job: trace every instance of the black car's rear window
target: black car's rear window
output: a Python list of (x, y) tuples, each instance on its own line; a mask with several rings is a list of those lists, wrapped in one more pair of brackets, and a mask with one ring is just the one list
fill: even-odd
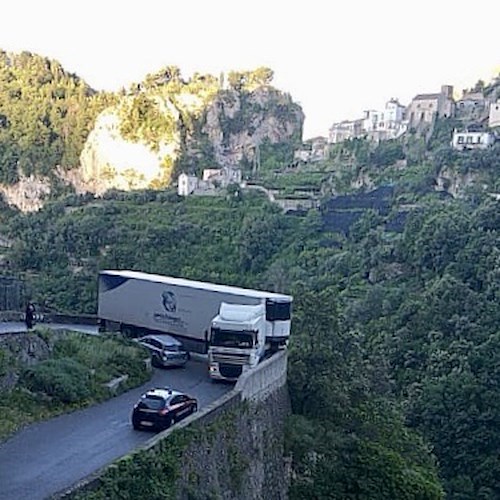
[(165, 404), (165, 400), (161, 397), (152, 395), (149, 396), (141, 397), (140, 406), (150, 409), (157, 410), (164, 408)]

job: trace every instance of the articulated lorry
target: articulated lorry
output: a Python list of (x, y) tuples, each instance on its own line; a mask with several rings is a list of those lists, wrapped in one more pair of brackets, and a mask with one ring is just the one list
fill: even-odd
[(128, 336), (134, 337), (152, 333), (167, 333), (179, 339), (189, 351), (208, 354), (209, 374), (212, 379), (236, 380), (241, 373), (257, 364), (268, 353), (287, 345), (290, 333), (292, 297), (288, 295), (203, 282), (133, 271), (104, 270), (99, 273), (98, 296), (98, 316), (101, 331), (119, 330)]

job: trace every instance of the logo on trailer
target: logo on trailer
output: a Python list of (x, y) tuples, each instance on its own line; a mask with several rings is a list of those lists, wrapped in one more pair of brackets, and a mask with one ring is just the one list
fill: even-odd
[(186, 326), (181, 317), (177, 316), (178, 312), (178, 305), (176, 295), (172, 291), (164, 290), (161, 295), (160, 300), (164, 311), (153, 313), (154, 322), (160, 323), (167, 326), (167, 328), (175, 328), (176, 332), (184, 331)]
[(162, 294), (162, 303), (165, 310), (165, 311), (170, 312), (176, 312), (177, 308), (177, 301), (174, 293), (170, 291), (165, 290)]

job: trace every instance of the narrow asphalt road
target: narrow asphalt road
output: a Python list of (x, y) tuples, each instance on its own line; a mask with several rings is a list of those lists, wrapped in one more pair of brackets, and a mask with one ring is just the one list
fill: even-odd
[(190, 360), (185, 368), (165, 370), (155, 370), (152, 380), (143, 386), (116, 397), (102, 404), (32, 425), (22, 430), (6, 441), (0, 444), (0, 500), (34, 500), (45, 499), (69, 487), (96, 470), (122, 456), (151, 438), (153, 434), (133, 430), (130, 421), (132, 407), (143, 391), (152, 387), (166, 386), (183, 391), (197, 398), (200, 409), (232, 389), (232, 385), (214, 384), (208, 378), (206, 361), (199, 358)]
[[(96, 325), (69, 324), (59, 323), (36, 323), (35, 326), (47, 327), (53, 329), (57, 330), (64, 329), (83, 332), (84, 333), (93, 334), (98, 335), (98, 330)], [(26, 332), (27, 328), (24, 322), (12, 322), (0, 321), (0, 334)]]

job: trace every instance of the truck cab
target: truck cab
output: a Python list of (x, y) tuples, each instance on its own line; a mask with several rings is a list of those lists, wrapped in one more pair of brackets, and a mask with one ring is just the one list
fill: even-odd
[(257, 365), (266, 353), (266, 304), (250, 305), (231, 304), (223, 302), (220, 307), (219, 313), (212, 321), (210, 331), (210, 341), (208, 350), (209, 374), (213, 380), (224, 380), (235, 381), (245, 371)]

